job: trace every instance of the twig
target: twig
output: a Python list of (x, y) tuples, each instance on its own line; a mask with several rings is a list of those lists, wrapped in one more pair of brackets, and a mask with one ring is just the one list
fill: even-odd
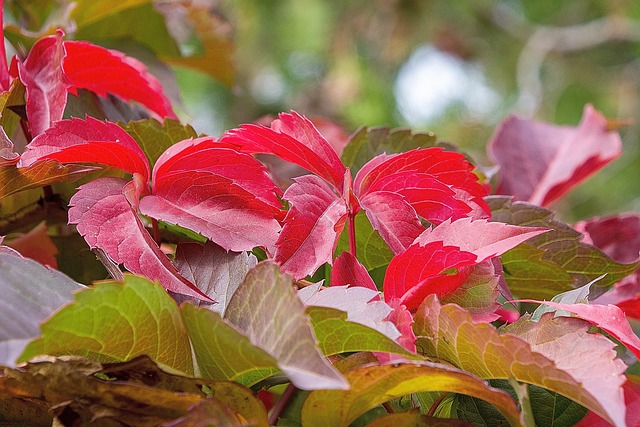
[(275, 425), (278, 419), (287, 405), (288, 405), (297, 389), (294, 385), (290, 383), (280, 397), (274, 406), (270, 411), (268, 419), (269, 425)]

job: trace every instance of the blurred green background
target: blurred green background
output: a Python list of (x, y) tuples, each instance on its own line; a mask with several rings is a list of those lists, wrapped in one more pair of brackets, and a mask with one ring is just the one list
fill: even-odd
[[(168, 84), (170, 94), (180, 94), (179, 116), (200, 132), (215, 135), (246, 122), (294, 109), (308, 116), (325, 116), (342, 125), (348, 134), (362, 125), (401, 127), (431, 131), (471, 154), (478, 164), (489, 166), (484, 147), (498, 123), (510, 113), (561, 124), (578, 124), (585, 104), (590, 102), (610, 119), (630, 120), (621, 130), (624, 146), (623, 156), (554, 206), (564, 220), (573, 221), (590, 216), (640, 210), (640, 149), (638, 140), (640, 101), (640, 0), (477, 0), (473, 1), (419, 0), (207, 0), (173, 1), (127, 0), (117, 4), (101, 0), (70, 2), (58, 0), (7, 1), (13, 21), (33, 31), (44, 31), (70, 14), (78, 28), (67, 29), (67, 34), (122, 49), (145, 60)], [(196, 19), (199, 37), (206, 33), (214, 36), (197, 40), (181, 26), (177, 11), (187, 3), (207, 11)], [(171, 70), (164, 70), (153, 61), (174, 55), (173, 49), (183, 54), (208, 52), (200, 65), (173, 60)], [(157, 20), (165, 17), (169, 34), (180, 42), (174, 46)], [(121, 8), (119, 15), (109, 15), (109, 8)]]

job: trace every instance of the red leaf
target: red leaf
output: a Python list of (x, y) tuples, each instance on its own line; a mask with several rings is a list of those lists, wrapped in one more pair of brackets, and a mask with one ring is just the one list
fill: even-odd
[(415, 243), (423, 246), (431, 242), (441, 241), (446, 246), (456, 246), (464, 251), (472, 253), (477, 256), (477, 263), (502, 254), (528, 239), (548, 231), (546, 228), (534, 227), (523, 227), (510, 225), (498, 222), (490, 222), (486, 220), (473, 220), (469, 218), (463, 218), (454, 221), (448, 220), (432, 229), (427, 229), (416, 239)]
[[(461, 250), (457, 247), (451, 246), (444, 246), (442, 242), (431, 242), (423, 246), (416, 244), (410, 246), (406, 251), (392, 259), (387, 269), (383, 286), (386, 301), (391, 301), (397, 298), (411, 311), (416, 310), (420, 304), (429, 294), (446, 295), (458, 288), (473, 270), (460, 267), (471, 266), (477, 262), (476, 255)], [(453, 274), (447, 274), (446, 270), (461, 269)]]
[(148, 180), (150, 175), (149, 166), (145, 155), (134, 139), (116, 124), (107, 121), (103, 122), (88, 116), (85, 120), (76, 118), (56, 122), (53, 126), (38, 136), (26, 147), (26, 151), (22, 156), (20, 162), (21, 166), (29, 166), (39, 160), (46, 159), (51, 159), (66, 163), (95, 163), (115, 167), (133, 174), (138, 173)]
[(584, 239), (586, 243), (590, 243), (599, 248), (616, 261), (622, 263), (632, 263), (637, 261), (640, 257), (640, 214), (634, 213), (627, 213), (607, 217), (593, 218), (580, 222), (575, 225), (576, 230), (586, 233)]
[[(413, 172), (417, 174), (428, 174), (461, 195), (460, 191), (467, 194), (470, 201), (466, 204), (478, 205), (487, 215), (491, 212), (482, 198), (488, 194), (483, 186), (478, 183), (478, 178), (473, 172), (473, 166), (466, 160), (462, 154), (443, 150), (440, 146), (423, 149), (418, 149), (399, 154), (389, 155), (383, 154), (373, 159), (358, 172), (354, 181), (354, 188), (358, 196), (363, 196), (368, 193), (376, 190), (376, 184), (381, 181), (390, 180), (390, 175), (406, 172)], [(393, 181), (389, 182), (387, 189), (393, 188), (397, 191), (404, 188), (409, 173), (393, 185)], [(427, 196), (419, 197), (413, 196), (412, 200), (414, 204), (421, 200), (428, 200)], [(419, 183), (421, 179), (415, 178), (408, 181), (412, 185)], [(475, 206), (470, 206), (469, 211), (475, 211)], [(461, 200), (466, 202), (465, 197), (457, 197)]]
[(308, 119), (294, 111), (290, 114), (281, 113), (278, 120), (274, 120), (270, 128), (254, 125), (245, 125), (241, 128), (230, 130), (222, 137), (222, 142), (243, 152), (254, 154), (260, 153), (276, 155), (282, 159), (298, 165), (323, 178), (333, 185), (339, 191), (343, 191), (343, 182), (346, 169), (332, 147)]
[(118, 96), (126, 101), (134, 100), (140, 103), (156, 114), (159, 119), (166, 117), (177, 118), (172, 108), (170, 101), (164, 93), (160, 83), (147, 69), (143, 63), (118, 51), (111, 50), (82, 41), (65, 41), (64, 44), (67, 54), (63, 64), (64, 70), (72, 85), (70, 91), (75, 94), (78, 89), (87, 89), (101, 96), (105, 96), (110, 93)]
[(295, 183), (290, 186), (284, 194), (284, 198), (290, 202), (291, 206), (284, 221), (284, 226), (276, 244), (275, 262), (279, 263), (282, 270), (297, 279), (302, 278), (316, 271), (318, 267), (327, 262), (331, 263), (338, 238), (343, 228), (348, 208), (345, 201), (337, 196), (321, 178), (313, 175), (306, 175), (295, 179)]
[(633, 352), (636, 356), (640, 358), (640, 339), (635, 334), (631, 328), (624, 314), (620, 308), (614, 305), (586, 304), (563, 304), (550, 301), (521, 300), (519, 301), (544, 304), (559, 310), (563, 310), (576, 315), (578, 317), (591, 323), (609, 333)]
[[(629, 375), (627, 375), (627, 380), (622, 386), (624, 393), (624, 400), (626, 407), (626, 416), (625, 420), (628, 427), (636, 427), (640, 426), (640, 377)], [(590, 411), (581, 421), (577, 423), (574, 427), (609, 427), (612, 425), (593, 412)]]
[(44, 265), (47, 265), (57, 269), (57, 260), (55, 256), (59, 251), (47, 233), (47, 225), (42, 221), (41, 223), (28, 232), (21, 235), (14, 239), (6, 245), (18, 251), (23, 256), (34, 260)]
[(67, 99), (67, 91), (70, 85), (62, 69), (62, 65), (65, 54), (62, 38), (65, 34), (59, 29), (55, 36), (44, 37), (35, 43), (29, 53), (24, 63), (18, 62), (18, 70), (19, 76), (26, 89), (26, 110), (31, 136), (34, 137), (40, 134), (50, 127), (52, 123), (62, 118)]
[(512, 116), (501, 124), (489, 145), (489, 156), (501, 167), (501, 183), (496, 193), (514, 195), (519, 200), (527, 201), (544, 206), (549, 205), (619, 155), (621, 151), (621, 141), (618, 132), (609, 132), (606, 119), (591, 106), (587, 104), (580, 124), (576, 127), (557, 126)]
[(377, 288), (371, 277), (364, 266), (359, 262), (357, 258), (350, 253), (345, 251), (335, 259), (331, 273), (331, 286), (342, 286), (346, 285), (364, 287), (372, 290), (378, 292)]
[(209, 298), (194, 285), (181, 276), (170, 261), (153, 240), (123, 194), (123, 190), (127, 182), (118, 178), (99, 178), (80, 187), (77, 193), (70, 199), (69, 222), (77, 225), (78, 232), (83, 236), (91, 248), (100, 248), (115, 262), (123, 265), (131, 272), (143, 275), (153, 280), (157, 280), (166, 288), (174, 292), (208, 300)]

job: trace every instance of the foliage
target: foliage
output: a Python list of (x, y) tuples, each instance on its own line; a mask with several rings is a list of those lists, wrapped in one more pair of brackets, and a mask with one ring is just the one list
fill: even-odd
[[(210, 72), (224, 83), (231, 81), (225, 62), (211, 69), (211, 57), (229, 55), (227, 40), (218, 36), (206, 9), (193, 2), (125, 2), (116, 8), (104, 1), (80, 1), (64, 13), (56, 2), (43, 2), (42, 9), (12, 2), (14, 17), (23, 26), (7, 26), (5, 34), (17, 53), (9, 65), (1, 60), (0, 206), (10, 219), (5, 229), (24, 235), (0, 237), (0, 323), (0, 422), (17, 424), (182, 425), (467, 425), (512, 425), (609, 423), (619, 427), (637, 423), (638, 379), (634, 376), (640, 344), (625, 315), (638, 318), (639, 240), (640, 215), (632, 213), (588, 220), (573, 226), (555, 217), (549, 206), (622, 153), (620, 137), (601, 113), (588, 105), (578, 127), (558, 126), (513, 116), (502, 122), (489, 144), (489, 155), (501, 167), (494, 187), (471, 158), (426, 133), (384, 128), (362, 128), (349, 137), (332, 122), (293, 111), (226, 131), (220, 138), (199, 134), (178, 119), (164, 82), (153, 74), (151, 65), (182, 64)], [(148, 65), (128, 54), (97, 45), (117, 19), (122, 24), (114, 36), (126, 35), (155, 53)], [(101, 263), (82, 262), (81, 273), (65, 267), (90, 249)], [(135, 23), (147, 15), (163, 44)], [(73, 20), (49, 28), (45, 24), (63, 16)], [(69, 242), (80, 235), (86, 244), (80, 251)], [(68, 226), (60, 224), (60, 211), (68, 207)]]

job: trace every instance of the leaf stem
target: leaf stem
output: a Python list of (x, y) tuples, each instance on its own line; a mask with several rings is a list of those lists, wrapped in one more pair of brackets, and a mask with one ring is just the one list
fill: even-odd
[(290, 383), (280, 397), (271, 410), (268, 419), (269, 425), (275, 425), (278, 419), (287, 405), (288, 405), (297, 389), (294, 385)]
[(348, 215), (349, 222), (348, 226), (349, 230), (349, 245), (351, 254), (355, 257), (357, 256), (356, 253), (356, 245), (355, 222), (355, 215), (350, 212)]
[(437, 409), (442, 402), (450, 393), (442, 393), (433, 403), (429, 409), (426, 415), (431, 417), (435, 416), (435, 413)]
[(162, 240), (159, 227), (158, 222), (156, 219), (152, 218), (151, 220), (152, 226), (153, 236), (154, 240), (158, 246), (160, 246), (162, 242)]
[(382, 404), (382, 405), (387, 412), (389, 414), (391, 414), (395, 413), (395, 412), (391, 405), (387, 402), (386, 402)]

